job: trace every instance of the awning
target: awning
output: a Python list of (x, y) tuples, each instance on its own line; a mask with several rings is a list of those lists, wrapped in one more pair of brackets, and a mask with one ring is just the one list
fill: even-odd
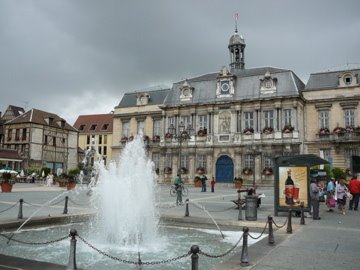
[(311, 167), (317, 165), (325, 164), (329, 164), (328, 160), (323, 159), (318, 156), (311, 154), (305, 154), (301, 155), (283, 156), (275, 157), (274, 161), (276, 165), (280, 166), (299, 165), (297, 166), (305, 165)]
[(0, 160), (3, 161), (9, 161), (22, 162), (23, 160), (23, 159), (19, 154), (17, 150), (7, 149), (0, 149)]

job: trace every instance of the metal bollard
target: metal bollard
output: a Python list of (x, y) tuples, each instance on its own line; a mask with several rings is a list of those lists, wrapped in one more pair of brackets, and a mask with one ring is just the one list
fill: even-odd
[(198, 264), (199, 254), (198, 256), (199, 250), (199, 246), (195, 245), (194, 244), (191, 248), (192, 255), (191, 256), (191, 270), (198, 270)]
[(292, 216), (292, 210), (290, 209), (288, 213), (287, 229), (287, 233), (290, 234), (292, 234), (292, 220), (291, 222)]
[(68, 196), (65, 196), (65, 203), (64, 207), (63, 214), (67, 214), (68, 212), (68, 198), (69, 200)]
[(304, 208), (304, 202), (301, 202), (300, 206), (301, 210), (301, 216), (300, 223), (301, 225), (305, 225), (305, 221)]
[(189, 200), (188, 197), (185, 201), (185, 217), (189, 217)]
[(243, 266), (247, 266), (249, 265), (248, 256), (248, 236), (249, 228), (247, 227), (243, 227), (243, 243), (242, 247), (241, 258), (240, 265)]
[(239, 209), (238, 216), (238, 220), (243, 220), (242, 208), (241, 203), (241, 193), (239, 188), (238, 190), (238, 203)]
[(272, 224), (273, 226), (273, 220), (272, 216), (269, 215), (268, 218), (269, 234), (268, 238), (268, 242), (271, 246), (272, 245), (275, 243), (274, 238), (273, 229)]
[(76, 238), (77, 232), (75, 229), (71, 229), (70, 232), (70, 236), (72, 237), (70, 241), (70, 252), (68, 264), (66, 270), (75, 270), (77, 269), (76, 262)]
[(19, 206), (18, 217), (16, 218), (20, 219), (23, 219), (23, 204), (24, 200), (21, 198), (19, 201)]

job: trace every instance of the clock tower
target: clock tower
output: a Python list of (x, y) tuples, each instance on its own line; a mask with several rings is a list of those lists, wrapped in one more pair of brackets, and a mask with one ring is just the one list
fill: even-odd
[(246, 45), (243, 36), (238, 34), (237, 25), (237, 15), (236, 13), (235, 20), (235, 32), (230, 38), (228, 47), (230, 54), (230, 70), (232, 71), (236, 69), (244, 69), (245, 67), (245, 61), (244, 52)]

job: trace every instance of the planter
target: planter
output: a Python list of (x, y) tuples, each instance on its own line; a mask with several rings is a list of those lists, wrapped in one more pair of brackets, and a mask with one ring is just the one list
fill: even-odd
[(1, 182), (1, 188), (2, 192), (11, 192), (12, 190), (12, 186), (14, 185), (7, 182), (3, 182), (2, 184)]
[(67, 185), (67, 183), (63, 182), (57, 182), (59, 183), (59, 187), (66, 187)]
[(71, 190), (75, 188), (76, 184), (76, 182), (70, 182), (66, 185), (67, 189), (67, 190)]
[(194, 184), (195, 187), (201, 187), (202, 185), (201, 181), (195, 181)]

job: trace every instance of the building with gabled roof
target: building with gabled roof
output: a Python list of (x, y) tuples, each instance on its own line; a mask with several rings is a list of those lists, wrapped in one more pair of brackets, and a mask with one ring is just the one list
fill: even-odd
[(62, 118), (56, 114), (36, 109), (31, 109), (4, 123), (4, 148), (18, 151), (23, 159), (23, 167), (25, 170), (29, 168), (36, 168), (47, 167), (51, 169), (56, 173), (66, 172), (70, 169), (74, 168), (78, 166), (77, 150), (78, 146), (78, 131), (70, 125)]
[(97, 151), (101, 155), (103, 160), (105, 164), (111, 159), (112, 153), (112, 149), (113, 119), (113, 113), (106, 114), (79, 115), (73, 126), (75, 128), (79, 131), (79, 147), (85, 152), (91, 148), (95, 147), (98, 149), (92, 149)]
[(2, 147), (4, 142), (4, 129), (3, 124), (4, 126), (5, 122), (11, 120), (16, 117), (24, 113), (25, 112), (24, 108), (12, 105), (9, 105), (3, 114), (2, 115), (0, 111), (0, 147)]

